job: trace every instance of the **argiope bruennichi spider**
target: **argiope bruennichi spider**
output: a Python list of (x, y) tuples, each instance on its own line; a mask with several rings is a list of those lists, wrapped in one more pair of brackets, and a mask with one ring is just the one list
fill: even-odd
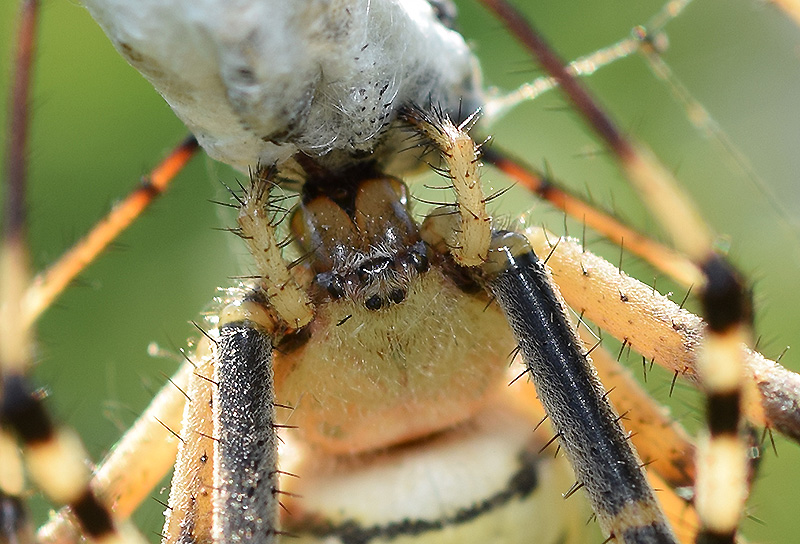
[[(700, 137), (664, 84), (653, 79), (638, 59), (627, 59), (602, 70), (588, 81), (626, 130), (649, 143), (687, 187), (716, 231), (730, 235), (733, 260), (750, 276), (756, 278), (757, 330), (766, 340), (761, 350), (775, 358), (796, 331), (794, 290), (785, 288), (796, 275), (797, 230), (790, 219), (796, 206), (787, 182), (796, 170), (786, 144), (795, 140), (792, 93), (799, 71), (794, 68), (798, 32), (779, 10), (742, 1), (730, 6), (697, 2), (667, 28), (671, 46), (664, 58), (731, 137), (738, 149), (726, 152)], [(185, 178), (120, 244), (127, 249), (112, 255), (83, 277), (96, 289), (72, 288), (40, 324), (42, 363), (37, 368), (37, 382), (48, 384), (58, 415), (77, 428), (97, 460), (133, 418), (128, 408), (138, 411), (174, 367), (171, 362), (137, 355), (153, 339), (173, 353), (186, 336), (198, 335), (191, 325), (170, 329), (200, 309), (221, 278), (236, 274), (237, 267), (206, 256), (222, 252), (243, 253), (225, 236), (208, 230), (208, 224), (219, 224), (216, 207), (204, 204), (212, 196), (196, 179), (238, 176), (210, 162), (195, 161)], [(130, 183), (183, 131), (148, 85), (119, 61), (81, 9), (63, 2), (44, 6), (34, 104), (31, 213), (34, 258), (41, 264), (49, 261), (97, 216), (96, 211), (125, 189), (114, 190), (113, 183)], [(554, 176), (571, 184), (645, 229), (653, 227), (639, 204), (630, 203), (600, 145), (580, 127), (575, 114), (562, 112), (563, 100), (551, 96), (525, 106), (492, 129), (496, 142), (536, 165), (546, 161)], [(658, 10), (660, 1), (647, 5), (600, 7), (593, 13), (585, 6), (524, 7), (564, 56), (572, 58), (611, 43)], [(505, 86), (531, 78), (532, 63), (503, 36), (503, 28), (478, 7), (460, 4), (462, 31), (475, 41), (487, 81)], [(754, 517), (765, 520), (765, 527), (745, 520), (744, 533), (754, 540), (783, 539), (790, 531), (779, 523), (780, 509), (769, 505), (772, 498), (791, 503), (793, 446), (784, 446), (778, 459), (769, 452), (750, 504)], [(537, 205), (531, 222), (562, 232), (561, 214)], [(589, 248), (616, 262), (619, 254), (588, 233)], [(142, 523), (151, 530), (160, 530), (156, 505)], [(653, 387), (653, 397), (666, 402), (670, 380)], [(682, 408), (686, 393), (678, 387), (676, 415), (699, 412)], [(674, 290), (679, 303), (683, 293), (659, 277), (658, 290)], [(622, 268), (639, 269), (638, 260), (625, 254)], [(653, 271), (634, 272), (645, 283), (652, 284)], [(86, 388), (102, 391), (99, 401), (86, 399)], [(583, 236), (579, 221), (569, 225), (569, 234)], [(69, 398), (70, 380), (82, 389), (79, 396)], [(12, 11), (8, 5), (0, 18), (11, 27)], [(73, 219), (57, 219), (53, 207), (65, 212)], [(126, 86), (147, 96), (132, 99)], [(529, 208), (527, 204), (501, 214), (510, 215)], [(165, 246), (164, 238), (180, 239), (176, 246)], [(57, 250), (41, 241), (55, 238)], [(791, 351), (783, 362), (794, 367)], [(77, 198), (69, 204), (61, 191)], [(753, 46), (741, 37), (752, 33)], [(149, 110), (160, 120), (150, 121)]]

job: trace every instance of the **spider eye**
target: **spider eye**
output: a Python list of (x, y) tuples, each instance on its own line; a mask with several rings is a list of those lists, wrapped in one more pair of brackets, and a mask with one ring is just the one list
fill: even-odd
[(382, 308), (384, 304), (383, 300), (377, 295), (373, 295), (365, 301), (365, 307), (370, 310), (378, 310)]
[(344, 296), (344, 283), (341, 277), (333, 273), (327, 286), (328, 293), (335, 298), (340, 298)]
[(319, 274), (316, 276), (315, 281), (320, 287), (324, 289), (335, 299), (342, 298), (345, 294), (345, 283), (342, 277), (337, 274), (328, 272)]
[(417, 244), (421, 246), (408, 252), (408, 260), (417, 271), (417, 272), (422, 273), (429, 269), (429, 262), (424, 244)]
[(389, 298), (392, 302), (397, 303), (402, 302), (405, 298), (406, 294), (404, 290), (400, 289), (393, 289), (389, 294)]

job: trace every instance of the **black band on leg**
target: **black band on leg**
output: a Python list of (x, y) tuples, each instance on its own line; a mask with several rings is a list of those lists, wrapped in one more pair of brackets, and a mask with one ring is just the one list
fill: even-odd
[(738, 434), (741, 398), (740, 391), (736, 391), (720, 393), (709, 393), (706, 400), (706, 408), (708, 429), (711, 436), (730, 435), (734, 435)]
[(113, 521), (110, 513), (106, 506), (101, 503), (91, 489), (87, 489), (83, 495), (69, 506), (78, 520), (86, 536), (93, 540), (115, 533)]
[[(51, 419), (41, 399), (37, 397), (23, 376), (15, 375), (4, 377), (2, 406), (0, 408), (0, 420), (15, 432), (26, 447), (50, 447), (58, 442), (59, 437)], [(87, 486), (77, 499), (68, 504), (82, 528), (85, 535), (93, 539), (97, 539), (115, 532), (112, 516), (108, 508), (103, 504), (89, 487), (86, 481)], [(38, 482), (44, 492), (48, 493), (47, 482)], [(65, 466), (63, 470), (72, 470), (72, 467)]]
[(735, 533), (728, 532), (720, 533), (711, 531), (701, 530), (698, 534), (694, 544), (736, 544), (736, 540)]
[(595, 511), (606, 526), (620, 526), (626, 510), (642, 508), (652, 513), (652, 518), (645, 524), (627, 527), (616, 535), (627, 543), (660, 542), (672, 544), (675, 540), (658, 507), (638, 461), (604, 394), (602, 386), (588, 362), (583, 349), (564, 313), (565, 309), (553, 290), (543, 265), (534, 254), (525, 238), (518, 234), (496, 233), (489, 259), (484, 271), (488, 274), (488, 288), (506, 315), (516, 337), (540, 398), (574, 469), (579, 483), (584, 485)]
[(733, 267), (721, 255), (713, 254), (702, 264), (701, 268), (706, 278), (706, 285), (700, 296), (703, 309), (703, 316), (711, 331), (720, 334), (732, 327), (741, 324), (749, 324), (752, 320), (752, 301), (745, 287), (742, 279)]
[(246, 321), (226, 324), (220, 328), (220, 334), (216, 380), (218, 388), (214, 406), (217, 469), (215, 477), (216, 496), (214, 518), (224, 542), (257, 543), (262, 544), (273, 540), (277, 532), (277, 439), (274, 426), (275, 415), (273, 383), (271, 338), (255, 324)]
[(45, 442), (51, 439), (54, 434), (54, 428), (51, 420), (41, 400), (35, 396), (26, 379), (19, 375), (4, 376), (2, 399), (0, 407), (0, 421), (9, 426), (18, 435), (20, 440), (27, 445)]

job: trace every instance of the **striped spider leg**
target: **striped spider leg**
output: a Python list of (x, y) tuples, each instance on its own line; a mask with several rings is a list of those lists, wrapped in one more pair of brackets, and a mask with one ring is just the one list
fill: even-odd
[[(185, 249), (183, 252), (174, 251), (174, 253), (178, 254), (179, 253), (185, 253)], [(147, 337), (149, 339), (153, 338), (152, 337), (152, 332), (151, 334), (150, 332), (151, 336)], [(229, 272), (223, 272), (222, 274), (228, 273), (229, 274), (231, 273)], [(58, 380), (59, 381), (60, 381), (61, 377), (59, 375)], [(108, 191), (111, 193), (113, 193), (113, 191)], [(195, 308), (197, 305), (197, 303), (195, 303)], [(617, 34), (613, 37), (615, 37), (619, 34)], [(561, 221), (559, 220), (555, 221), (557, 222)], [(584, 50), (586, 50), (585, 47)], [(208, 289), (205, 290), (208, 291)]]
[[(772, 386), (764, 387), (764, 377), (751, 364), (747, 345), (752, 342), (752, 299), (741, 275), (729, 264), (721, 251), (715, 247), (711, 233), (696, 209), (679, 188), (671, 173), (658, 163), (650, 150), (624, 135), (609, 117), (603, 113), (591, 96), (533, 27), (525, 23), (523, 15), (505, 0), (483, 0), (483, 4), (505, 22), (509, 29), (561, 88), (568, 101), (579, 111), (617, 160), (619, 166), (676, 246), (692, 261), (700, 274), (690, 278), (690, 282), (698, 287), (705, 323), (703, 337), (698, 345), (694, 367), (684, 370), (697, 376), (706, 396), (707, 430), (698, 438), (696, 460), (697, 475), (693, 501), (700, 523), (697, 542), (735, 542), (757, 460), (752, 453), (755, 442), (754, 433), (745, 420), (755, 421), (745, 407), (753, 396), (760, 397), (768, 420), (775, 417), (774, 422), (797, 419), (797, 400), (786, 402)], [(653, 61), (654, 70), (669, 80), (669, 68), (661, 63), (658, 39), (652, 32), (653, 28), (642, 27), (635, 33), (641, 33), (645, 44), (643, 54)], [(675, 3), (662, 13), (671, 15), (687, 5)], [(795, 436), (795, 422), (783, 431)], [(683, 86), (672, 78), (673, 90), (678, 92)], [(627, 302), (626, 290), (620, 290), (620, 300)], [(685, 105), (696, 107), (684, 94)], [(594, 272), (585, 267), (584, 274), (590, 277)], [(658, 22), (648, 23), (660, 31)], [(594, 506), (598, 516), (602, 507)], [(768, 405), (773, 403), (777, 410), (770, 409)], [(672, 327), (677, 328), (677, 323), (673, 318)], [(717, 134), (724, 141), (726, 135)]]

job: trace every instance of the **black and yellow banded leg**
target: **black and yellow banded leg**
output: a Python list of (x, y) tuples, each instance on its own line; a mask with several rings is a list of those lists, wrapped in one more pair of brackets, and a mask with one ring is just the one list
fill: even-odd
[(707, 407), (708, 439), (700, 442), (698, 452), (697, 508), (703, 527), (698, 537), (698, 542), (733, 543), (748, 491), (748, 463), (745, 446), (739, 432), (743, 361), (741, 343), (750, 337), (750, 301), (737, 272), (713, 248), (713, 237), (699, 213), (671, 174), (646, 147), (627, 138), (578, 81), (565, 67), (564, 63), (520, 13), (505, 0), (480, 0), (484, 5), (500, 18), (549, 75), (556, 81), (566, 97), (613, 154), (620, 168), (679, 251), (684, 252), (702, 273), (700, 296), (707, 325), (698, 366), (700, 380), (709, 397)]
[(706, 277), (706, 283), (700, 297), (707, 326), (706, 334), (698, 360), (698, 368), (706, 395), (707, 436), (701, 437), (698, 459), (698, 479), (696, 485), (695, 504), (704, 526), (696, 541), (705, 544), (734, 544), (739, 523), (749, 491), (750, 471), (746, 462), (747, 448), (740, 431), (740, 418), (742, 399), (743, 370), (741, 344), (748, 341), (751, 322), (751, 302), (742, 280), (729, 264), (717, 255), (712, 254), (701, 264)]
[[(646, 469), (646, 476), (678, 541), (682, 544), (693, 544), (699, 528), (696, 512), (684, 492), (694, 483), (694, 445), (680, 424), (669, 417), (668, 410), (650, 397), (633, 376), (630, 370), (616, 360), (616, 356), (598, 344), (596, 335), (579, 326), (578, 331), (586, 349), (591, 349), (592, 362), (607, 392), (607, 397), (618, 414)], [(523, 409), (531, 421), (543, 421), (545, 414), (538, 400), (532, 382), (516, 378), (520, 376), (514, 367), (509, 377), (513, 381), (507, 389), (514, 401), (514, 406)], [(562, 497), (570, 498), (572, 493), (579, 492), (580, 486), (573, 479), (569, 484), (567, 494), (561, 489)], [(553, 437), (550, 429), (547, 439)], [(580, 524), (586, 523), (583, 517)]]
[(28, 471), (36, 484), (56, 503), (69, 505), (72, 512), (79, 522), (86, 537), (93, 541), (116, 542), (119, 537), (110, 511), (89, 486), (90, 474), (85, 461), (87, 457), (77, 437), (72, 431), (55, 426), (46, 411), (41, 400), (24, 377), (18, 374), (4, 373), (3, 398), (0, 414), (4, 426), (13, 430), (24, 446)]
[(523, 235), (504, 232), (494, 234), (488, 261), (482, 268), (488, 290), (496, 299), (508, 319), (537, 392), (577, 477), (578, 484), (584, 487), (603, 531), (617, 541), (632, 544), (677, 542), (645, 476), (641, 463), (627, 438), (583, 349), (582, 345), (566, 316), (566, 307), (557, 294), (543, 264), (538, 259)]
[[(133, 532), (124, 537), (119, 533), (110, 510), (89, 484), (91, 474), (86, 462), (87, 456), (76, 434), (68, 429), (55, 425), (45, 408), (42, 397), (30, 383), (27, 376), (34, 357), (33, 325), (26, 320), (24, 295), (31, 279), (26, 231), (26, 156), (31, 67), (33, 63), (38, 2), (30, 0), (21, 4), (13, 89), (11, 93), (10, 120), (5, 178), (6, 190), (2, 244), (0, 248), (0, 403), (0, 427), (12, 432), (23, 446), (28, 472), (36, 485), (55, 503), (68, 505), (81, 526), (85, 536), (95, 542), (129, 542), (139, 540)], [(22, 518), (18, 500), (8, 495), (9, 486), (4, 486), (4, 504), (12, 510), (12, 525)], [(23, 538), (23, 530), (12, 528), (6, 535)], [(5, 454), (4, 465), (10, 456)]]
[[(203, 337), (198, 343), (191, 360), (187, 359), (153, 399), (148, 407), (115, 445), (95, 470), (90, 485), (99, 495), (106, 498), (108, 503), (113, 505), (114, 518), (123, 524), (149, 496), (151, 492), (175, 464), (179, 444), (187, 441), (181, 434), (181, 419), (186, 403), (193, 398), (190, 383), (194, 377), (205, 385), (210, 382), (198, 377), (206, 360), (210, 359), (209, 341)], [(80, 530), (67, 508), (63, 508), (49, 518), (36, 532), (36, 543), (41, 544), (77, 544), (82, 541)]]

